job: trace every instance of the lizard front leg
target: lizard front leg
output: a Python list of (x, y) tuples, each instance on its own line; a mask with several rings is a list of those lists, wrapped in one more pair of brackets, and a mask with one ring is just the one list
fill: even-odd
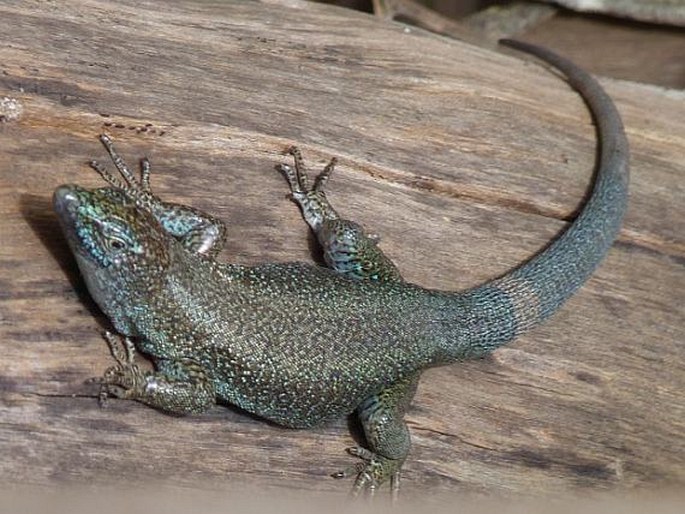
[(136, 349), (130, 338), (116, 335), (106, 331), (103, 335), (117, 364), (107, 369), (102, 377), (92, 380), (100, 384), (99, 400), (104, 405), (109, 396), (118, 398), (135, 400), (164, 411), (176, 414), (196, 414), (205, 411), (215, 404), (215, 391), (213, 382), (200, 364), (190, 359), (164, 360), (156, 360), (156, 371), (143, 371), (135, 362)]
[(150, 182), (150, 161), (146, 158), (141, 158), (139, 178), (134, 174), (116, 150), (110, 138), (103, 133), (99, 138), (109, 154), (114, 164), (124, 181), (123, 182), (111, 174), (103, 165), (96, 161), (91, 161), (90, 165), (104, 179), (112, 186), (123, 191), (143, 208), (147, 209), (153, 214), (164, 230), (178, 240), (189, 251), (213, 257), (219, 253), (225, 242), (226, 229), (224, 223), (211, 215), (192, 207), (170, 202), (165, 202), (152, 193)]

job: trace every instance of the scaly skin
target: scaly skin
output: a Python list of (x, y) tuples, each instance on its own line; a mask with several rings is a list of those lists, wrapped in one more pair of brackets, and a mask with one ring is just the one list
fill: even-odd
[[(335, 476), (357, 475), (353, 492), (370, 491), (389, 479), (395, 495), (399, 485), (399, 473), (410, 447), (409, 433), (403, 418), (423, 369), (485, 355), (550, 316), (592, 273), (617, 235), (626, 206), (628, 182), (628, 147), (619, 115), (609, 97), (591, 76), (549, 51), (523, 43), (507, 41), (507, 45), (532, 53), (563, 71), (588, 104), (597, 124), (601, 146), (596, 184), (580, 215), (556, 241), (534, 258), (504, 276), (465, 292), (441, 292), (405, 283), (393, 263), (379, 250), (377, 237), (366, 234), (360, 225), (340, 218), (327, 199), (323, 189), (336, 162), (332, 161), (310, 188), (299, 150), (291, 149), (296, 167), (281, 166), (297, 203), (322, 246), (329, 269), (301, 263), (265, 264), (251, 267), (217, 262), (214, 257), (222, 247), (226, 231), (221, 221), (187, 206), (163, 202), (150, 191), (149, 163), (143, 159), (140, 177), (136, 177), (114, 150), (108, 136), (100, 136), (121, 176), (119, 180), (98, 163), (90, 163), (111, 186), (90, 191), (74, 185), (59, 186), (54, 195), (55, 210), (92, 296), (121, 336), (105, 335), (117, 363), (101, 377), (102, 395), (136, 400), (171, 413), (200, 413), (220, 399), (288, 427), (310, 427), (357, 411), (365, 431), (368, 447), (349, 450), (362, 461)], [(145, 353), (155, 364), (155, 372), (143, 372), (134, 362), (136, 350)]]

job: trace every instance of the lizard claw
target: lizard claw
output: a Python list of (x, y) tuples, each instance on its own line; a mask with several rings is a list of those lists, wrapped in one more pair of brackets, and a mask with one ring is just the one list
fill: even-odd
[(101, 387), (98, 395), (98, 400), (101, 407), (107, 407), (107, 401), (109, 397), (113, 397), (121, 399), (136, 399), (136, 391), (135, 387), (138, 381), (139, 370), (136, 370), (117, 365), (107, 369), (102, 377), (95, 377), (89, 380), (90, 383), (98, 383)]
[(102, 335), (107, 343), (111, 353), (117, 364), (108, 368), (102, 376), (89, 379), (86, 383), (96, 383), (100, 385), (100, 390), (98, 396), (100, 407), (106, 407), (108, 397), (124, 399), (133, 399), (137, 398), (140, 387), (144, 387), (145, 379), (144, 374), (135, 362), (135, 346), (130, 338), (117, 335), (106, 330)]
[(294, 158), (294, 168), (286, 164), (281, 164), (275, 167), (285, 176), (290, 188), (290, 198), (298, 204), (302, 210), (305, 220), (316, 233), (325, 221), (339, 219), (338, 215), (328, 201), (325, 192), (325, 186), (338, 160), (333, 157), (311, 185), (300, 150), (293, 146), (286, 151)]
[(153, 194), (150, 184), (150, 161), (145, 157), (140, 160), (140, 170), (137, 177), (123, 159), (118, 154), (111, 139), (105, 134), (100, 134), (99, 139), (107, 151), (121, 178), (119, 178), (108, 171), (104, 165), (95, 160), (89, 161), (89, 165), (107, 182), (112, 186), (123, 191), (140, 205), (148, 209), (162, 204), (161, 200)]
[(359, 447), (349, 447), (346, 452), (361, 459), (363, 461), (352, 465), (347, 468), (332, 475), (336, 479), (344, 478), (352, 476), (357, 476), (349, 495), (356, 499), (363, 492), (368, 498), (373, 498), (379, 486), (389, 480), (391, 488), (391, 498), (393, 502), (397, 500), (399, 490), (400, 468), (404, 460), (390, 459), (377, 454), (365, 448)]

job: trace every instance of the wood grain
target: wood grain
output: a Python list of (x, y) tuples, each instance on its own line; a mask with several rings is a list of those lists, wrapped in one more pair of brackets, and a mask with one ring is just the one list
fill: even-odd
[[(293, 431), (273, 426), (230, 408), (218, 407), (203, 416), (176, 419), (131, 402), (111, 401), (108, 409), (98, 409), (95, 390), (82, 382), (110, 366), (110, 357), (97, 332), (108, 324), (89, 299), (51, 211), (50, 196), (57, 185), (70, 181), (94, 187), (101, 183), (85, 162), (106, 157), (95, 136), (106, 130), (131, 161), (148, 154), (153, 166), (153, 186), (159, 195), (210, 211), (228, 222), (230, 237), (221, 259), (245, 263), (310, 259), (311, 240), (295, 206), (287, 200), (284, 180), (273, 170), (286, 146), (297, 142), (312, 166), (321, 166), (332, 154), (342, 158), (329, 195), (341, 212), (382, 235), (384, 247), (410, 281), (441, 289), (465, 288), (505, 272), (545, 245), (577, 210), (591, 181), (596, 146), (594, 130), (584, 104), (564, 82), (540, 66), (349, 11), (309, 3), (195, 2), (65, 0), (59, 4), (25, 0), (0, 3), (0, 96), (18, 100), (22, 115), (0, 123), (0, 445), (0, 483), (39, 485), (153, 481), (173, 487), (228, 488), (257, 483), (272, 488), (346, 493), (348, 485), (326, 477), (351, 462), (342, 450), (353, 443), (346, 419), (314, 431)], [(403, 481), (404, 494), (554, 494), (562, 491), (651, 489), (685, 484), (685, 317), (685, 254), (682, 156), (685, 152), (685, 96), (680, 92), (602, 79), (622, 113), (633, 150), (630, 210), (619, 240), (593, 278), (549, 323), (484, 360), (427, 371), (408, 417), (415, 443)]]

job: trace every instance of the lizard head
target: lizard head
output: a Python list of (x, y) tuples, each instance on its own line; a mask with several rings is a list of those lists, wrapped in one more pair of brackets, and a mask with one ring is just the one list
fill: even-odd
[(90, 291), (96, 298), (104, 292), (92, 289), (112, 288), (137, 280), (152, 278), (162, 273), (168, 264), (170, 239), (151, 212), (141, 207), (134, 198), (121, 189), (109, 187), (90, 190), (74, 185), (63, 185), (56, 189), (53, 196), (54, 208), (70, 247), (88, 284)]

